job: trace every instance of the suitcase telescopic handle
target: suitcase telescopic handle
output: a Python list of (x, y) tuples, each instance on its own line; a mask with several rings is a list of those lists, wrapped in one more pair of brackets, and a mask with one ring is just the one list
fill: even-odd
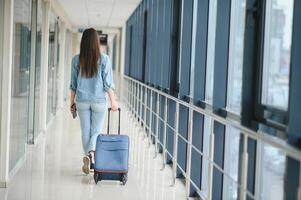
[[(107, 134), (109, 134), (110, 124), (110, 114), (112, 110), (112, 108), (108, 108), (108, 121), (107, 130)], [(120, 128), (121, 114), (121, 108), (118, 108), (119, 115), (118, 120), (118, 135), (120, 135)]]

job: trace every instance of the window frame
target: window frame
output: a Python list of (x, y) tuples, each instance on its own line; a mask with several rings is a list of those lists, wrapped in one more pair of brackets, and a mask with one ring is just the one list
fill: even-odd
[[(256, 79), (257, 79), (256, 91), (256, 95), (253, 100), (255, 104), (254, 117), (255, 120), (268, 126), (275, 128), (276, 130), (285, 131), (287, 127), (288, 123), (288, 112), (290, 105), (290, 101), (288, 101), (288, 110), (283, 110), (271, 105), (267, 105), (262, 103), (262, 94), (263, 90), (262, 89), (263, 81), (264, 59), (265, 32), (266, 16), (266, 12), (267, 0), (262, 0), (262, 16), (260, 20), (260, 28), (257, 34), (259, 34), (259, 39), (256, 41), (260, 47), (259, 52), (257, 56), (258, 61), (257, 70), (257, 75)], [(290, 77), (291, 75), (292, 66), (291, 63), (291, 58), (290, 60)], [(271, 119), (273, 118), (279, 118), (280, 120)], [(291, 80), (290, 78), (289, 82), (289, 86), (290, 86)], [(288, 92), (290, 94), (290, 87)], [(293, 34), (292, 32), (291, 41)], [(291, 47), (292, 49), (292, 44)]]
[[(275, 134), (281, 137), (286, 137), (286, 132), (289, 118), (290, 98), (288, 105), (288, 110), (285, 111), (270, 105), (266, 105), (261, 102), (263, 69), (265, 29), (266, 11), (266, 0), (261, 1), (259, 0), (247, 0), (247, 4), (246, 7), (247, 11), (244, 44), (243, 78), (242, 95), (241, 123), (245, 126), (254, 130), (258, 130), (260, 124), (268, 129), (263, 132), (270, 134)], [(291, 76), (292, 62), (291, 60), (290, 67), (290, 78)], [(291, 85), (291, 78), (289, 79), (289, 85)], [(290, 93), (290, 87), (289, 89), (289, 95)]]
[(133, 63), (132, 56), (132, 52), (133, 54), (132, 50), (133, 44), (132, 45), (133, 39), (133, 26), (131, 23), (129, 26), (129, 48), (128, 46), (129, 50), (129, 52), (128, 56), (129, 54), (128, 66), (128, 70), (129, 76), (133, 77), (131, 76), (133, 76), (132, 73), (132, 61)]
[(190, 88), (191, 90), (191, 85), (190, 80), (192, 75), (191, 72), (191, 68), (192, 62), (191, 64), (192, 44), (193, 21), (193, 0), (185, 1), (186, 0), (181, 0), (181, 18), (180, 43), (179, 50), (180, 48), (179, 59), (179, 71), (178, 75), (179, 93), (178, 98), (187, 102), (191, 102), (192, 98), (190, 95), (191, 93)]
[(145, 83), (146, 79), (147, 62), (147, 43), (148, 39), (147, 35), (148, 27), (148, 10), (144, 10), (143, 13), (143, 53), (142, 57), (143, 55), (142, 62), (142, 82)]
[(179, 95), (179, 71), (180, 59), (179, 61), (180, 53), (180, 47), (181, 27), (181, 23), (180, 16), (182, 15), (181, 4), (181, 0), (174, 0), (172, 1), (171, 22), (171, 32), (170, 37), (171, 35), (170, 50), (170, 56), (169, 60), (170, 64), (170, 68), (169, 75), (170, 75), (169, 82), (169, 86), (168, 90), (169, 94), (170, 94), (176, 97)]

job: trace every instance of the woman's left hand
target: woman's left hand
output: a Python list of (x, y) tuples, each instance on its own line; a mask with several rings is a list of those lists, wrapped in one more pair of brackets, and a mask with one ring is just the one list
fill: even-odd
[(76, 106), (75, 102), (74, 102), (70, 104), (70, 112), (72, 113), (76, 112)]

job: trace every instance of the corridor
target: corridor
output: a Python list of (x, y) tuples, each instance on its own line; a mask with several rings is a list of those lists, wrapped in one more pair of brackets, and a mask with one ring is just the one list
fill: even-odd
[[(0, 0), (0, 200), (185, 200), (189, 199), (206, 200), (301, 200), (301, 48), (301, 0)], [(102, 181), (95, 184), (93, 174), (84, 175), (82, 171), (83, 154), (79, 118), (73, 119), (69, 109), (74, 102), (81, 116), (86, 116), (82, 127), (86, 127), (96, 138), (99, 129), (98, 118), (93, 124), (94, 115), (88, 115), (83, 105), (87, 103), (99, 104), (99, 108), (105, 108), (103, 103), (107, 102), (108, 107), (117, 108), (114, 93), (122, 110), (121, 123), (121, 132), (130, 136), (128, 181), (125, 186), (113, 181)], [(111, 146), (97, 149), (118, 152), (119, 159), (124, 161), (123, 168), (117, 171), (125, 174), (127, 157), (119, 154), (127, 150), (126, 140)], [(104, 163), (105, 167), (101, 169), (107, 172), (115, 171), (115, 160), (108, 157), (108, 161), (96, 161), (96, 165)], [(112, 134), (117, 132), (117, 113), (113, 113), (110, 126)], [(94, 151), (94, 143), (86, 147), (86, 153)], [(101, 133), (106, 133), (106, 121)], [(83, 171), (89, 173), (88, 164)]]

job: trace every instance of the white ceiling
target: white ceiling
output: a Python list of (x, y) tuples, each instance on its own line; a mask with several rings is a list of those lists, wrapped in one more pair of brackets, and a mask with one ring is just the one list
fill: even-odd
[(118, 28), (123, 26), (130, 15), (134, 10), (140, 2), (142, 0), (58, 0), (58, 1), (66, 12), (72, 23), (74, 27), (79, 28), (91, 27), (100, 28)]

